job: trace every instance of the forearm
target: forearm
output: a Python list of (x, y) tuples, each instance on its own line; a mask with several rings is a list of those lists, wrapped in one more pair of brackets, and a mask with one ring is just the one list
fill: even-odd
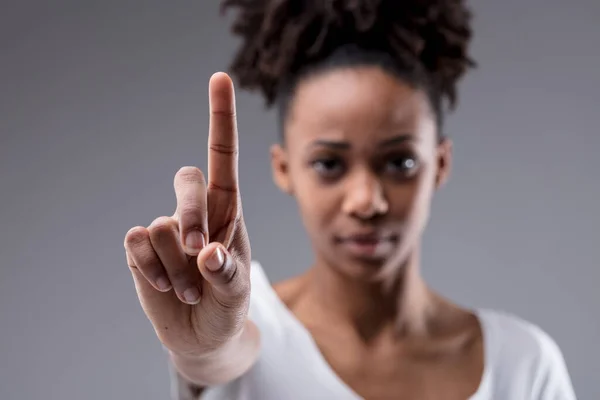
[(248, 321), (240, 335), (218, 351), (202, 357), (192, 357), (184, 356), (173, 353), (169, 353), (171, 362), (180, 379), (187, 380), (192, 386), (201, 387), (206, 387), (220, 385), (234, 380), (242, 375), (251, 368), (258, 357), (260, 349), (260, 335), (258, 330), (252, 322)]

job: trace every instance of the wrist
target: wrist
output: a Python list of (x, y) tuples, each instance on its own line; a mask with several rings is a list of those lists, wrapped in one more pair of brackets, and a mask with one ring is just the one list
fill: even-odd
[(236, 379), (250, 369), (257, 359), (260, 351), (260, 334), (257, 328), (251, 321), (247, 320), (240, 334), (228, 341), (217, 349), (201, 355), (182, 354), (169, 351), (169, 355), (171, 362), (177, 371), (186, 379), (199, 386), (205, 387), (223, 384)]

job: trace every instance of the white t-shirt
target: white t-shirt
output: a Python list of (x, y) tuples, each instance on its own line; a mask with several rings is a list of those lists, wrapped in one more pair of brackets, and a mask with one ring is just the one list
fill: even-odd
[[(206, 389), (201, 398), (207, 400), (359, 400), (363, 399), (339, 378), (325, 360), (309, 332), (295, 317), (279, 298), (271, 285), (259, 263), (253, 261), (251, 276), (252, 290), (249, 317), (257, 325), (261, 332), (262, 349), (259, 359), (249, 371), (236, 380), (225, 385)], [(504, 313), (488, 310), (478, 310), (477, 314), (481, 322), (484, 338), (485, 365), (483, 377), (477, 392), (468, 400), (577, 400), (560, 349), (551, 337), (535, 325)]]

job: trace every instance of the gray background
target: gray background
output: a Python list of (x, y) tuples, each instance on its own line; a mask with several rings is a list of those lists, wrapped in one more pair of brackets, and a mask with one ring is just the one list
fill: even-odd
[[(15, 1), (0, 2), (0, 268), (0, 399), (164, 399), (168, 397), (167, 369), (161, 348), (137, 301), (122, 245), (125, 232), (136, 224), (149, 224), (154, 217), (174, 212), (173, 175), (183, 165), (205, 166), (207, 127), (207, 80), (212, 72), (226, 68), (236, 43), (217, 14), (217, 1)], [(600, 77), (600, 2), (596, 0), (474, 0), (476, 36), (472, 52), (482, 66), (464, 81), (460, 108), (447, 127), (456, 142), (455, 170), (451, 182), (435, 200), (433, 218), (425, 244), (424, 271), (430, 284), (465, 305), (505, 309), (537, 323), (554, 337), (563, 350), (580, 399), (599, 399), (600, 330), (598, 282), (600, 178), (597, 156), (600, 143), (598, 124)], [(275, 281), (301, 271), (310, 261), (310, 252), (292, 200), (278, 193), (270, 179), (268, 146), (276, 137), (274, 114), (265, 112), (259, 97), (238, 93), (242, 190), (254, 254)]]

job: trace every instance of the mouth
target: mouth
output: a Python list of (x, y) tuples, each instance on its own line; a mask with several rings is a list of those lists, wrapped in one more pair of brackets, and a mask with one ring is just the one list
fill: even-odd
[(398, 237), (395, 235), (383, 235), (375, 233), (369, 233), (365, 234), (356, 234), (338, 238), (338, 242), (347, 252), (356, 257), (361, 258), (366, 258), (370, 259), (383, 258), (391, 254), (398, 241)]

